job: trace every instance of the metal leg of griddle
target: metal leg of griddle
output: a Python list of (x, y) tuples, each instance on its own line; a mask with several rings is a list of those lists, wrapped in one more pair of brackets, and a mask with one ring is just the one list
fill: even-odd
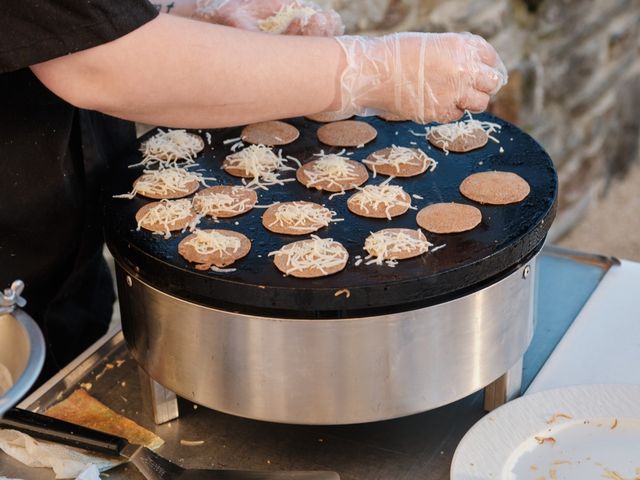
[(178, 404), (176, 394), (155, 381), (139, 366), (138, 369), (144, 405), (151, 405), (153, 420), (158, 425), (171, 421), (179, 417)]
[(510, 368), (507, 372), (485, 388), (484, 407), (485, 411), (491, 411), (509, 401), (521, 395), (522, 378), (523, 374), (523, 359), (521, 358), (515, 365)]

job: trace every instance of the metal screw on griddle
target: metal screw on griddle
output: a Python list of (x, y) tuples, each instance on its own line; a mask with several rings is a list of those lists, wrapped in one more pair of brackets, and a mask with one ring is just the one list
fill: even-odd
[(126, 282), (129, 287), (133, 286), (132, 285), (132, 280), (130, 276), (128, 274), (126, 277)]
[(523, 271), (523, 278), (526, 279), (529, 275), (531, 270), (529, 265), (526, 265)]

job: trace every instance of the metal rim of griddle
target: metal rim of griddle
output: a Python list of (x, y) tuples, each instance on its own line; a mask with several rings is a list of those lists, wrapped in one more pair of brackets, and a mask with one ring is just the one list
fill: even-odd
[[(261, 206), (290, 199), (316, 201), (336, 210), (344, 220), (318, 232), (320, 237), (331, 237), (344, 243), (351, 257), (345, 271), (329, 277), (307, 280), (284, 277), (272, 264), (267, 252), (300, 238), (273, 234), (263, 229), (260, 220), (264, 209), (255, 209), (247, 214), (215, 223), (207, 218), (200, 228), (227, 228), (245, 233), (253, 242), (252, 253), (235, 264), (237, 273), (198, 272), (177, 254), (177, 244), (187, 233), (175, 235), (170, 240), (135, 229), (134, 212), (148, 200), (108, 199), (106, 211), (106, 240), (113, 254), (127, 269), (154, 287), (185, 300), (237, 312), (293, 318), (341, 318), (417, 309), (450, 300), (480, 289), (506, 276), (533, 255), (541, 246), (555, 215), (557, 200), (557, 177), (552, 161), (536, 141), (513, 125), (484, 113), (476, 118), (501, 124), (500, 144), (491, 142), (481, 149), (463, 154), (452, 153), (448, 156), (411, 132), (420, 132), (424, 128), (410, 122), (388, 123), (376, 118), (365, 118), (378, 130), (378, 138), (363, 148), (355, 149), (351, 159), (362, 160), (374, 151), (395, 144), (421, 148), (440, 163), (435, 171), (407, 179), (394, 179), (392, 183), (401, 185), (411, 194), (417, 194), (425, 200), (414, 200), (418, 209), (437, 201), (455, 201), (478, 206), (483, 214), (483, 222), (474, 230), (454, 235), (426, 235), (435, 246), (446, 244), (440, 251), (403, 261), (397, 267), (354, 265), (356, 255), (366, 256), (361, 247), (368, 232), (390, 227), (418, 228), (415, 222), (416, 210), (391, 221), (363, 219), (347, 212), (346, 203), (349, 194), (328, 200), (329, 194), (310, 190), (295, 182), (258, 193)], [(469, 174), (488, 170), (503, 170), (518, 173), (531, 185), (531, 195), (518, 204), (501, 206), (479, 205), (462, 197), (458, 190), (459, 183)], [(223, 145), (223, 140), (239, 136), (240, 128), (194, 131), (204, 138), (206, 133), (211, 134), (213, 150), (208, 145), (198, 160), (205, 174), (219, 179), (214, 184), (240, 184), (239, 180), (224, 173), (220, 166), (231, 145)], [(341, 149), (324, 146), (317, 141), (314, 133), (321, 124), (300, 118), (286, 120), (301, 131), (301, 137), (291, 145), (282, 147), (283, 155), (292, 155), (306, 163), (320, 150), (336, 153)], [(134, 149), (115, 171), (111, 194), (127, 192), (142, 170), (126, 168), (141, 159)], [(388, 177), (370, 178), (368, 183), (379, 184)], [(346, 288), (350, 295), (335, 293)], [(294, 177), (293, 172), (282, 177)]]

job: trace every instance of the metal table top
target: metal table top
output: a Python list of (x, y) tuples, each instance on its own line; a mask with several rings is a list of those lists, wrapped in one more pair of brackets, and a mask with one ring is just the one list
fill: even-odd
[[(294, 426), (249, 420), (220, 413), (181, 400), (181, 419), (157, 427), (143, 407), (136, 364), (127, 351), (121, 332), (101, 342), (47, 383), (21, 404), (22, 409), (43, 410), (83, 383), (92, 383), (90, 393), (109, 406), (159, 434), (167, 443), (157, 451), (162, 455), (182, 465), (197, 468), (221, 467), (251, 469), (320, 469), (337, 471), (343, 480), (434, 479), (448, 479), (451, 458), (460, 440), (469, 428), (484, 415), (482, 392), (478, 392), (447, 406), (420, 414), (394, 420), (357, 425), (339, 426)], [(543, 253), (538, 278), (540, 283), (536, 332), (524, 360), (523, 391), (527, 388), (614, 260), (596, 256), (579, 254), (547, 247)], [(0, 452), (0, 476), (33, 480), (51, 480), (54, 475), (48, 470), (27, 468)], [(137, 480), (143, 478), (132, 467), (122, 466), (109, 473), (109, 480)], [(183, 446), (179, 440), (205, 440), (202, 446)]]

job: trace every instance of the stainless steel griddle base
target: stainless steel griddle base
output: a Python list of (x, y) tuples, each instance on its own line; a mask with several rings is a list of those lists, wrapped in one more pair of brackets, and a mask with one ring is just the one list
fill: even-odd
[[(295, 426), (253, 421), (195, 406), (190, 402), (180, 399), (181, 419), (159, 426), (155, 425), (141, 394), (137, 366), (119, 333), (100, 342), (67, 367), (20, 405), (24, 409), (41, 411), (54, 404), (84, 383), (92, 383), (91, 394), (112, 408), (159, 434), (166, 442), (158, 453), (176, 462), (194, 468), (214, 467), (268, 469), (329, 469), (337, 471), (343, 480), (413, 480), (417, 479), (448, 480), (452, 455), (462, 436), (484, 414), (482, 391), (446, 406), (421, 414), (394, 420), (352, 426)], [(584, 304), (612, 262), (605, 258), (546, 248), (539, 261), (540, 294), (537, 301), (536, 332), (524, 359), (523, 389), (527, 387)], [(0, 451), (0, 476), (33, 480), (53, 480), (53, 473), (48, 469), (24, 467)], [(144, 480), (135, 469), (122, 466), (109, 472), (109, 480)], [(181, 439), (206, 441), (201, 447), (191, 447), (180, 444)]]
[[(213, 409), (248, 418), (291, 424), (352, 424), (395, 418), (429, 410), (455, 401), (487, 386), (518, 363), (530, 342), (533, 331), (536, 262), (534, 257), (501, 280), (480, 290), (451, 301), (417, 310), (373, 317), (312, 320), (260, 317), (219, 310), (185, 301), (157, 290), (117, 263), (117, 272), (123, 330), (133, 356), (152, 378), (180, 396)], [(495, 406), (518, 390), (513, 387), (493, 396)], [(517, 385), (517, 377), (499, 385)]]

